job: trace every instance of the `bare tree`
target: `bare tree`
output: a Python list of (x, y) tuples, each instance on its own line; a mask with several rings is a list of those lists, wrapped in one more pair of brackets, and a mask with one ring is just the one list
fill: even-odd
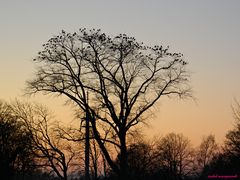
[(16, 175), (24, 176), (26, 172), (33, 172), (33, 168), (32, 168), (34, 164), (33, 157), (31, 153), (32, 145), (32, 137), (30, 133), (19, 119), (15, 115), (11, 105), (5, 102), (0, 101), (0, 179), (11, 179), (18, 176)]
[(53, 171), (60, 179), (64, 180), (68, 180), (68, 171), (72, 161), (76, 154), (73, 146), (67, 142), (63, 140), (57, 136), (54, 129), (56, 128), (55, 122), (51, 122), (52, 117), (50, 112), (47, 109), (47, 108), (40, 105), (26, 103), (22, 103), (18, 101), (16, 101), (13, 106), (14, 112), (16, 116), (24, 122), (25, 126), (30, 133), (33, 138), (33, 153), (35, 154), (37, 165), (40, 169), (44, 168), (45, 172), (50, 167), (50, 173)]
[(190, 145), (190, 140), (185, 137), (181, 134), (170, 133), (161, 139), (158, 145), (159, 157), (159, 162), (160, 166), (162, 166), (168, 171), (171, 176), (172, 179), (182, 179), (186, 176), (190, 174), (192, 171), (194, 160), (194, 152)]
[(156, 172), (158, 163), (156, 163), (158, 153), (157, 155), (155, 152), (155, 147), (153, 142), (149, 143), (150, 142), (147, 143), (143, 141), (140, 141), (130, 145), (128, 149), (128, 164), (130, 172), (130, 176), (134, 179), (149, 179), (149, 177)]
[(216, 143), (214, 135), (209, 135), (205, 137), (204, 136), (201, 143), (197, 151), (197, 165), (200, 171), (202, 171), (206, 166), (210, 164), (210, 163), (213, 159), (218, 153), (219, 151), (217, 143)]
[(229, 131), (226, 136), (226, 140), (225, 142), (226, 146), (226, 150), (230, 152), (230, 153), (239, 157), (240, 157), (240, 103), (236, 100), (235, 99), (235, 103), (232, 107), (232, 109), (234, 116), (236, 123), (235, 121), (235, 125), (234, 129)]
[(240, 103), (235, 98), (235, 102), (232, 106), (233, 116), (234, 114), (235, 123), (233, 129), (227, 132), (223, 148), (221, 148), (219, 153), (215, 156), (207, 167), (203, 169), (201, 176), (206, 178), (209, 174), (219, 173), (224, 174), (237, 174), (240, 170)]
[[(52, 38), (43, 46), (44, 48), (34, 60), (39, 66), (36, 73), (35, 78), (27, 82), (27, 92), (31, 94), (40, 92), (66, 96), (68, 101), (73, 102), (83, 113), (83, 117), (86, 113), (96, 140), (110, 167), (124, 179), (127, 174), (127, 143), (126, 137), (130, 129), (147, 118), (146, 113), (162, 96), (172, 96), (176, 95), (181, 98), (191, 96), (191, 91), (188, 84), (189, 78), (189, 74), (186, 70), (187, 63), (183, 58), (182, 53), (170, 53), (167, 48), (160, 46), (149, 47), (137, 42), (134, 38), (121, 34), (112, 38), (103, 33), (99, 30), (90, 30), (80, 29), (79, 33), (67, 33), (63, 31), (60, 35)], [(119, 150), (120, 154), (120, 165), (118, 167), (109, 153), (105, 142), (114, 144)], [(109, 133), (107, 137), (103, 137), (101, 129), (102, 125), (109, 128)], [(89, 101), (87, 101), (87, 94), (89, 94)]]
[(235, 121), (236, 119), (236, 124), (240, 124), (240, 102), (236, 99), (233, 101), (235, 102), (232, 106), (232, 110), (234, 117)]

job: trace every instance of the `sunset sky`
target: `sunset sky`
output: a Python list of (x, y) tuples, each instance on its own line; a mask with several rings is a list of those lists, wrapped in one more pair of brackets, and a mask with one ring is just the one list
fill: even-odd
[[(200, 142), (202, 137), (211, 133), (215, 135), (218, 142), (222, 142), (227, 131), (232, 128), (234, 121), (231, 110), (231, 105), (236, 97), (240, 101), (240, 0), (218, 0), (180, 0), (171, 1), (153, 0), (123, 0), (119, 1), (109, 0), (100, 0), (90, 1), (72, 0), (68, 1), (60, 0), (42, 1), (32, 0), (0, 0), (0, 99), (8, 101), (16, 99), (27, 99), (23, 96), (26, 80), (31, 79), (35, 69), (32, 60), (41, 49), (43, 43), (53, 36), (59, 33), (62, 29), (72, 33), (82, 27), (100, 29), (109, 35), (116, 35), (120, 33), (125, 33), (148, 45), (156, 45), (170, 46), (170, 51), (183, 53), (185, 58), (190, 63), (188, 68), (191, 73), (191, 83), (196, 101), (190, 100), (164, 99), (153, 108), (154, 117), (149, 121), (150, 125), (145, 131), (147, 135), (163, 135), (170, 132), (182, 133), (190, 139), (195, 146)], [(29, 99), (45, 104), (63, 121), (70, 121), (72, 112), (70, 108), (66, 107), (62, 99), (51, 96), (37, 95)]]

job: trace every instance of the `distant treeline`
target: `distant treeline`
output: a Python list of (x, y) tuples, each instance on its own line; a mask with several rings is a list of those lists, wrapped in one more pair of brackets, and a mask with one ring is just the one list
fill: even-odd
[[(82, 122), (80, 128), (72, 125), (65, 127), (60, 122), (54, 121), (52, 116), (48, 109), (44, 106), (16, 101), (10, 104), (0, 100), (0, 179), (19, 180), (28, 180), (32, 179), (36, 180), (59, 179), (65, 180), (76, 179), (84, 179), (84, 142), (85, 138), (84, 133), (84, 122)], [(189, 139), (182, 134), (171, 133), (148, 141), (143, 139), (139, 130), (134, 132), (128, 137), (127, 154), (127, 173), (130, 180), (135, 180), (163, 179), (167, 180), (200, 179), (207, 179), (211, 178), (220, 179), (225, 176), (240, 177), (240, 106), (237, 102), (233, 108), (234, 116), (236, 120), (235, 126), (227, 134), (223, 145), (218, 145), (215, 141), (214, 135), (210, 135), (203, 137), (201, 144), (197, 147), (193, 148)], [(108, 164), (104, 156), (94, 138), (93, 134), (90, 129), (90, 179), (94, 180), (101, 179), (118, 179), (118, 177)], [(112, 143), (108, 145), (108, 150), (115, 159), (116, 164), (119, 164), (120, 153), (114, 150), (114, 146)]]

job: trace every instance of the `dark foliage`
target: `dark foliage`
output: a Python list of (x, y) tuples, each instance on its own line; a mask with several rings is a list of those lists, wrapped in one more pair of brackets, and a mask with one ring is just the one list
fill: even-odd
[(207, 179), (208, 175), (238, 175), (239, 178), (240, 176), (240, 105), (238, 101), (236, 99), (235, 104), (232, 108), (235, 120), (235, 124), (233, 129), (229, 131), (226, 135), (225, 145), (222, 153), (216, 156), (213, 159), (209, 165), (205, 167), (201, 176), (200, 175), (200, 179)]
[(226, 152), (221, 154), (220, 154), (212, 160), (212, 161), (209, 165), (205, 167), (202, 173), (199, 178), (200, 179), (209, 179), (208, 176), (215, 175), (221, 176), (232, 175), (238, 175), (239, 178), (240, 174), (240, 158), (236, 156), (234, 156)]
[(11, 179), (15, 177), (13, 176), (19, 175), (23, 176), (31, 171), (34, 164), (33, 158), (33, 154), (31, 153), (32, 145), (32, 139), (31, 135), (27, 130), (22, 122), (18, 120), (18, 119), (13, 113), (11, 106), (3, 102), (0, 102), (0, 179)]

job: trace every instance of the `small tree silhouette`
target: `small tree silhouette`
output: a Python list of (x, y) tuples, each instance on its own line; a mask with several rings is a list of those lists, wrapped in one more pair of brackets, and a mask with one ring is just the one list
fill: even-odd
[(32, 167), (34, 164), (32, 152), (32, 144), (33, 140), (31, 134), (24, 125), (18, 118), (14, 113), (12, 107), (8, 104), (0, 100), (0, 179), (12, 179), (15, 175), (19, 174), (24, 176), (25, 172), (32, 171)]
[(78, 152), (74, 148), (71, 144), (67, 142), (57, 135), (56, 127), (57, 129), (57, 122), (52, 122), (52, 116), (48, 109), (41, 105), (36, 104), (24, 103), (16, 101), (13, 106), (14, 112), (17, 117), (23, 122), (26, 129), (29, 133), (32, 138), (32, 148), (33, 146), (32, 152), (36, 160), (37, 167), (41, 169), (44, 168), (44, 172), (48, 172), (49, 168), (51, 173), (53, 171), (58, 178), (64, 180), (68, 180), (68, 174), (69, 168), (72, 164), (71, 163)]

